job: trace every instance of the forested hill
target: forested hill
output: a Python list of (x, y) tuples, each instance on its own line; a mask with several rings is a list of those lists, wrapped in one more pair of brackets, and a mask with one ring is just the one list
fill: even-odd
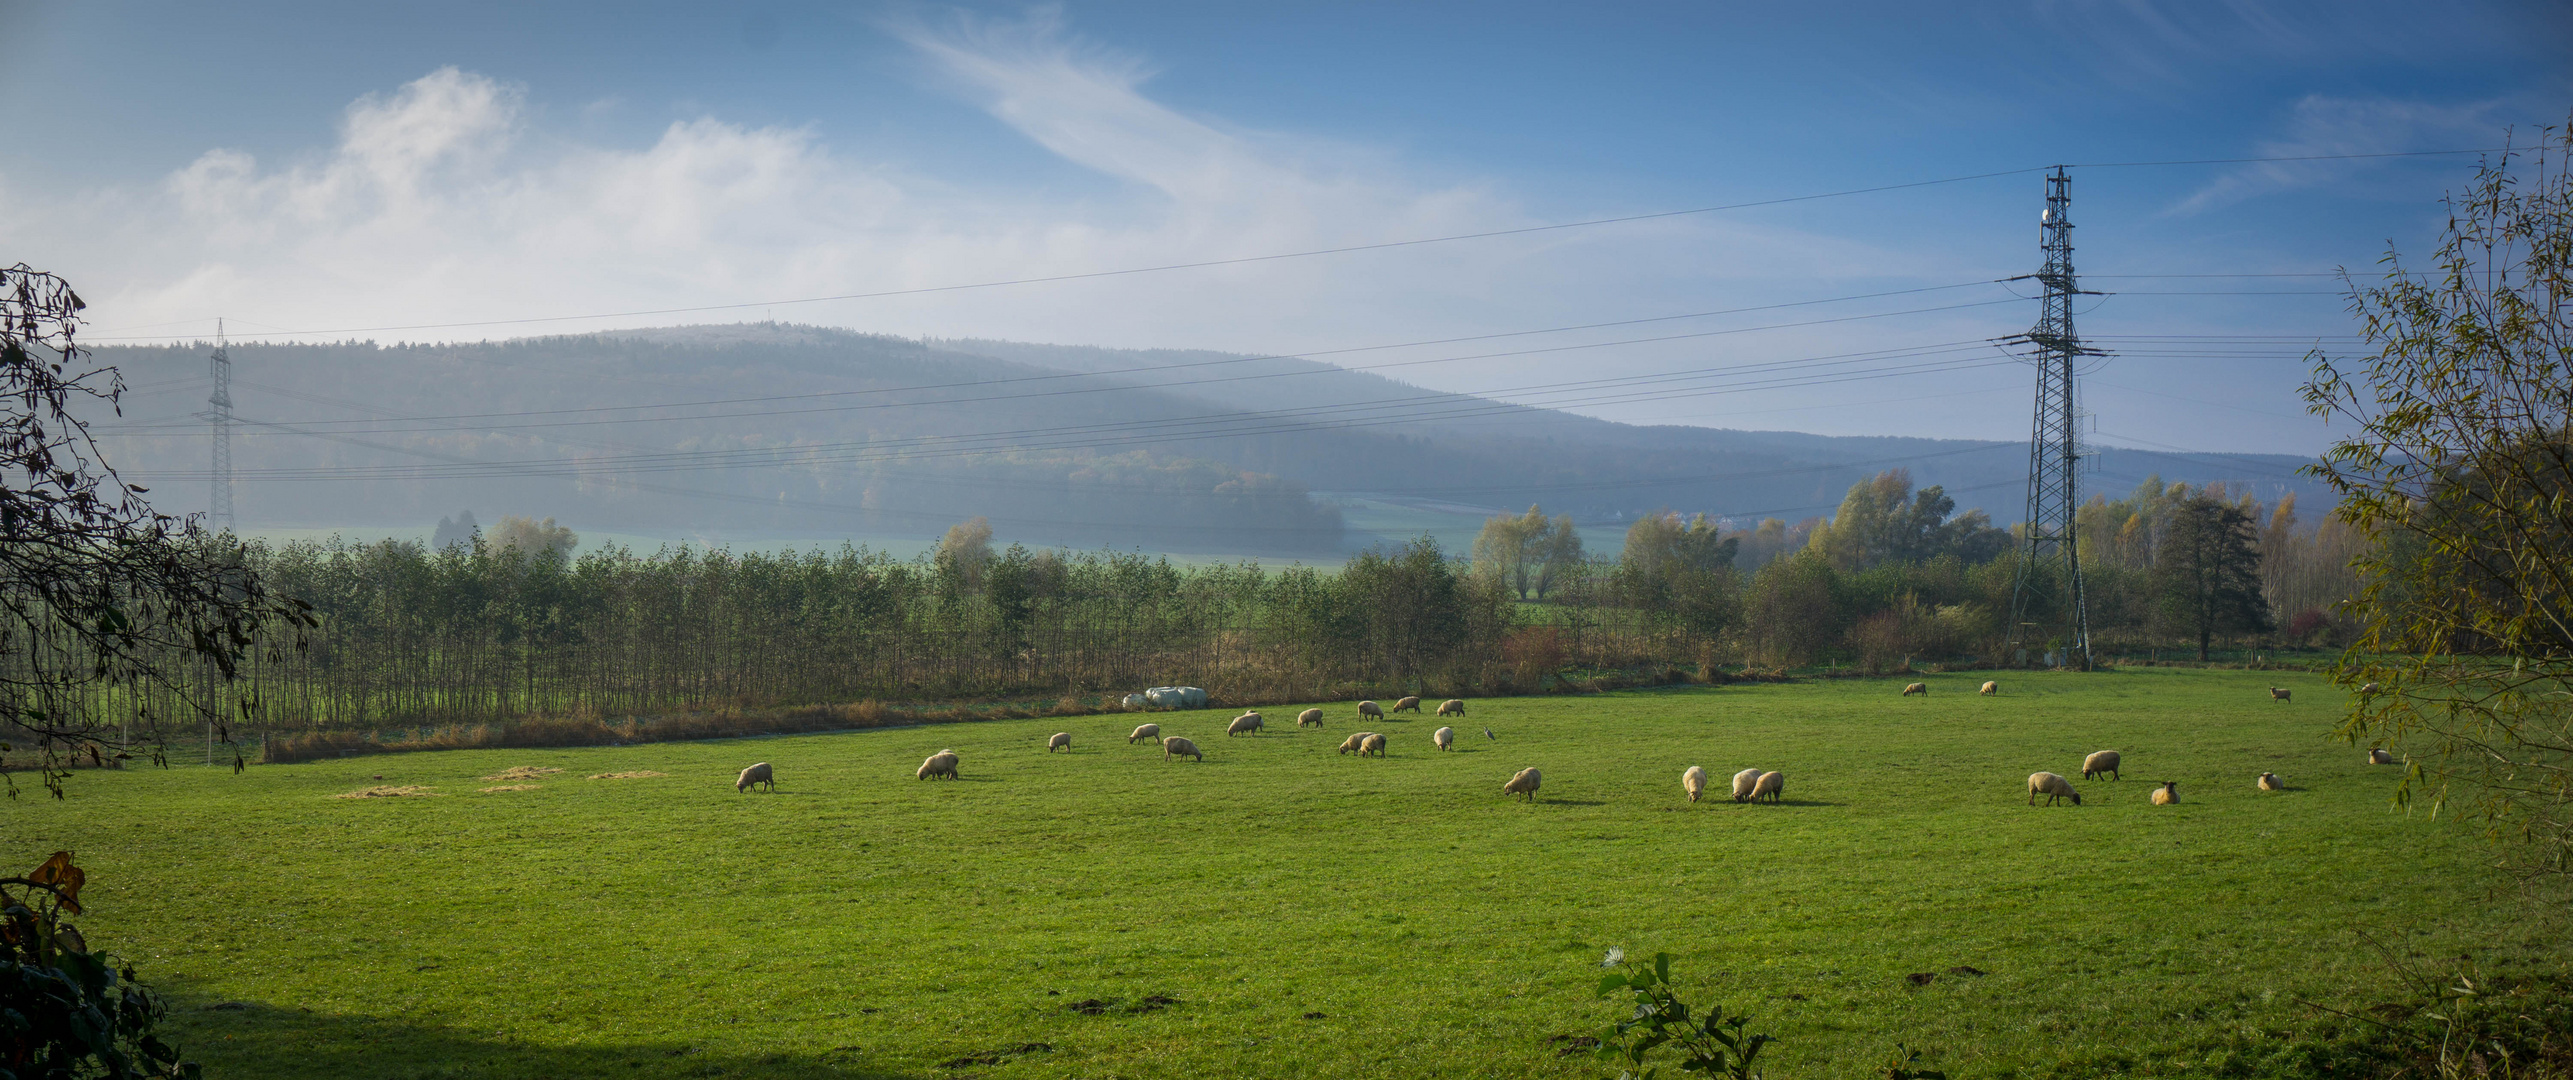
[[(929, 539), (964, 517), (988, 516), (1002, 541), (1176, 551), (1327, 556), (1349, 547), (1334, 500), (1356, 494), (1467, 514), (1534, 504), (1603, 522), (1658, 508), (1794, 518), (1829, 512), (1853, 481), (1896, 466), (2012, 521), (2026, 467), (2025, 445), (1625, 425), (1431, 391), (1310, 361), (975, 341), (918, 341), (799, 326), (754, 324), (424, 346), (234, 344), (236, 512), (245, 527), (420, 527), (460, 509), (554, 517), (577, 527), (618, 532)], [(175, 512), (206, 507), (205, 347), (98, 349), (131, 385), (123, 418), (97, 417), (109, 460)], [(2100, 486), (2122, 490), (2143, 476), (2294, 487), (2290, 457), (2169, 457), (2112, 450), (2099, 461)]]

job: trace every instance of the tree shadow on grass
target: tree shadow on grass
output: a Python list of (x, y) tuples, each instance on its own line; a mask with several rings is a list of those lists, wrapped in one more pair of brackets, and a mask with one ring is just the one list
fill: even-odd
[[(233, 1001), (213, 1002), (173, 992), (171, 1014), (163, 1032), (188, 1059), (204, 1064), (208, 1076), (302, 1078), (384, 1078), (396, 1080), (505, 1080), (565, 1077), (757, 1077), (761, 1080), (919, 1080), (931, 1074), (880, 1066), (860, 1047), (747, 1054), (702, 1048), (681, 1037), (554, 1046), (399, 1018), (324, 1014), (289, 1007)], [(789, 1020), (760, 1026), (757, 1030), (779, 1031)]]

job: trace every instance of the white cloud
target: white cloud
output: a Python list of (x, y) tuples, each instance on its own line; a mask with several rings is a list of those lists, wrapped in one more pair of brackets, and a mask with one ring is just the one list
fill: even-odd
[[(2493, 105), (2442, 106), (2386, 99), (2352, 99), (2310, 95), (2298, 101), (2287, 121), (2287, 134), (2261, 143), (2251, 156), (2283, 158), (2402, 153), (2416, 150), (2469, 148), (2491, 142), (2496, 128)], [(2343, 182), (2383, 165), (2388, 158), (2349, 160), (2273, 161), (2244, 165), (2215, 178), (2173, 206), (2169, 213), (2185, 216), (2227, 206), (2264, 195)]]

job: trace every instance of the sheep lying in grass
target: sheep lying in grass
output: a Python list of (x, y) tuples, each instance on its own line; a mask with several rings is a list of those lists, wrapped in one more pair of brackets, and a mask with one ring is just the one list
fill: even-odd
[(1362, 741), (1359, 748), (1360, 756), (1374, 755), (1381, 758), (1386, 755), (1387, 737), (1379, 733), (1368, 733)]
[(958, 770), (959, 758), (953, 750), (942, 750), (926, 759), (916, 773), (915, 779), (925, 779), (942, 776), (951, 779), (961, 779)]
[(1157, 723), (1147, 723), (1137, 726), (1129, 736), (1129, 745), (1148, 740), (1157, 740), (1160, 735), (1160, 729)]
[(1775, 804), (1782, 800), (1784, 776), (1781, 772), (1769, 771), (1761, 773), (1755, 783), (1749, 799), (1753, 802), (1767, 801)]
[(1451, 751), (1454, 738), (1454, 731), (1452, 727), (1443, 726), (1432, 733), (1433, 742), (1439, 751)]
[(2035, 805), (2038, 795), (2046, 796), (2048, 806), (2056, 805), (2060, 799), (2070, 799), (2074, 806), (2081, 806), (2081, 797), (2063, 776), (2049, 772), (2037, 772), (2028, 777), (2029, 805)]
[(1460, 699), (1447, 699), (1437, 709), (1436, 714), (1442, 717), (1453, 716), (1461, 717), (1466, 715), (1465, 702)]
[(1232, 721), (1229, 725), (1226, 733), (1228, 737), (1246, 733), (1258, 733), (1263, 731), (1264, 721), (1260, 713), (1254, 712), (1246, 712)]
[(760, 762), (746, 768), (739, 774), (737, 781), (737, 793), (745, 792), (754, 786), (765, 784), (769, 791), (774, 791), (773, 769), (770, 763)]
[(2373, 748), (2369, 750), (2368, 763), (2372, 765), (2389, 765), (2398, 764), (2398, 759), (2387, 750), (2382, 748)]
[(2120, 779), (2121, 754), (2115, 751), (2100, 751), (2089, 755), (2085, 760), (2082, 769), (2085, 780), (2093, 779), (2097, 774), (2108, 774), (2114, 779)]
[(1398, 699), (1391, 712), (1398, 713), (1409, 711), (1416, 714), (1420, 711), (1420, 698), (1416, 696), (1406, 696)]
[(1733, 802), (1743, 802), (1749, 799), (1763, 770), (1756, 768), (1742, 770), (1733, 776), (1731, 784)]
[(2273, 772), (2264, 772), (2259, 775), (2257, 782), (2259, 790), (2268, 791), (2283, 791), (2285, 787), (2282, 779)]
[(1995, 696), (1998, 692), (1998, 681), (1988, 680), (1981, 685), (1978, 693), (1982, 696)]
[(1068, 733), (1056, 733), (1050, 737), (1047, 748), (1050, 753), (1060, 750), (1069, 750), (1072, 745), (1072, 736)]
[(1907, 685), (1902, 689), (1901, 696), (1926, 695), (1928, 689), (1925, 682), (1915, 682)]
[(2151, 801), (2153, 805), (2170, 805), (2177, 804), (2180, 800), (2176, 790), (2176, 781), (2163, 781), (2162, 786), (2151, 793)]
[(1318, 728), (1323, 726), (1324, 716), (1324, 710), (1317, 707), (1304, 710), (1298, 715), (1297, 724), (1299, 728), (1309, 726)]
[(1541, 783), (1541, 774), (1537, 768), (1529, 767), (1518, 771), (1504, 786), (1505, 795), (1516, 794), (1525, 796), (1527, 801), (1531, 803)]
[(1357, 712), (1363, 718), (1372, 716), (1380, 720), (1385, 719), (1385, 714), (1381, 706), (1373, 700), (1363, 700), (1357, 703)]
[(1177, 736), (1170, 736), (1163, 740), (1166, 762), (1178, 756), (1190, 756), (1202, 764), (1203, 758), (1202, 751), (1188, 738)]
[(1344, 755), (1361, 752), (1363, 746), (1368, 738), (1372, 737), (1372, 733), (1364, 732), (1354, 732), (1345, 739), (1338, 749), (1339, 753)]
[(1692, 803), (1699, 801), (1705, 789), (1708, 777), (1702, 767), (1692, 766), (1685, 770), (1681, 778), (1684, 791)]
[(2284, 688), (2270, 687), (2269, 691), (2274, 701), (2291, 701), (2291, 690)]
[(2369, 682), (2360, 687), (2358, 691), (2361, 695), (2374, 695), (2380, 693), (2381, 689), (2379, 684), (2375, 682)]

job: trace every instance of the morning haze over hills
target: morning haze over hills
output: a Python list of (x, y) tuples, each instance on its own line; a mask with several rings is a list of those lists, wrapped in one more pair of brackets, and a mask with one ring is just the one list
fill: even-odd
[[(1661, 509), (1728, 519), (1735, 529), (1830, 515), (1853, 483), (1896, 468), (2005, 524), (2021, 516), (2028, 460), (2025, 439), (1976, 441), (1637, 425), (1435, 390), (1311, 360), (1178, 350), (1127, 350), (964, 339), (911, 340), (819, 327), (746, 323), (453, 344), (231, 344), (236, 514), (242, 530), (342, 530), (350, 539), (421, 532), (456, 511), (548, 517), (603, 534), (761, 546), (853, 540), (898, 548), (934, 539), (957, 520), (984, 515), (1004, 543), (1316, 559), (1431, 532), (1460, 553), (1485, 517), (1536, 504), (1599, 532), (1609, 554), (1628, 520)], [(206, 444), (201, 407), (209, 343), (157, 347), (105, 346), (96, 353), (138, 388), (110, 442), (121, 470), (179, 508), (204, 498)], [(2291, 455), (2182, 454), (2104, 447), (2086, 476), (2095, 489), (2121, 494), (2149, 476), (2196, 485), (2218, 482), (2267, 502), (2294, 491), (2312, 508), (2318, 495)], [(1656, 393), (1646, 386), (1580, 386), (1582, 397)]]

